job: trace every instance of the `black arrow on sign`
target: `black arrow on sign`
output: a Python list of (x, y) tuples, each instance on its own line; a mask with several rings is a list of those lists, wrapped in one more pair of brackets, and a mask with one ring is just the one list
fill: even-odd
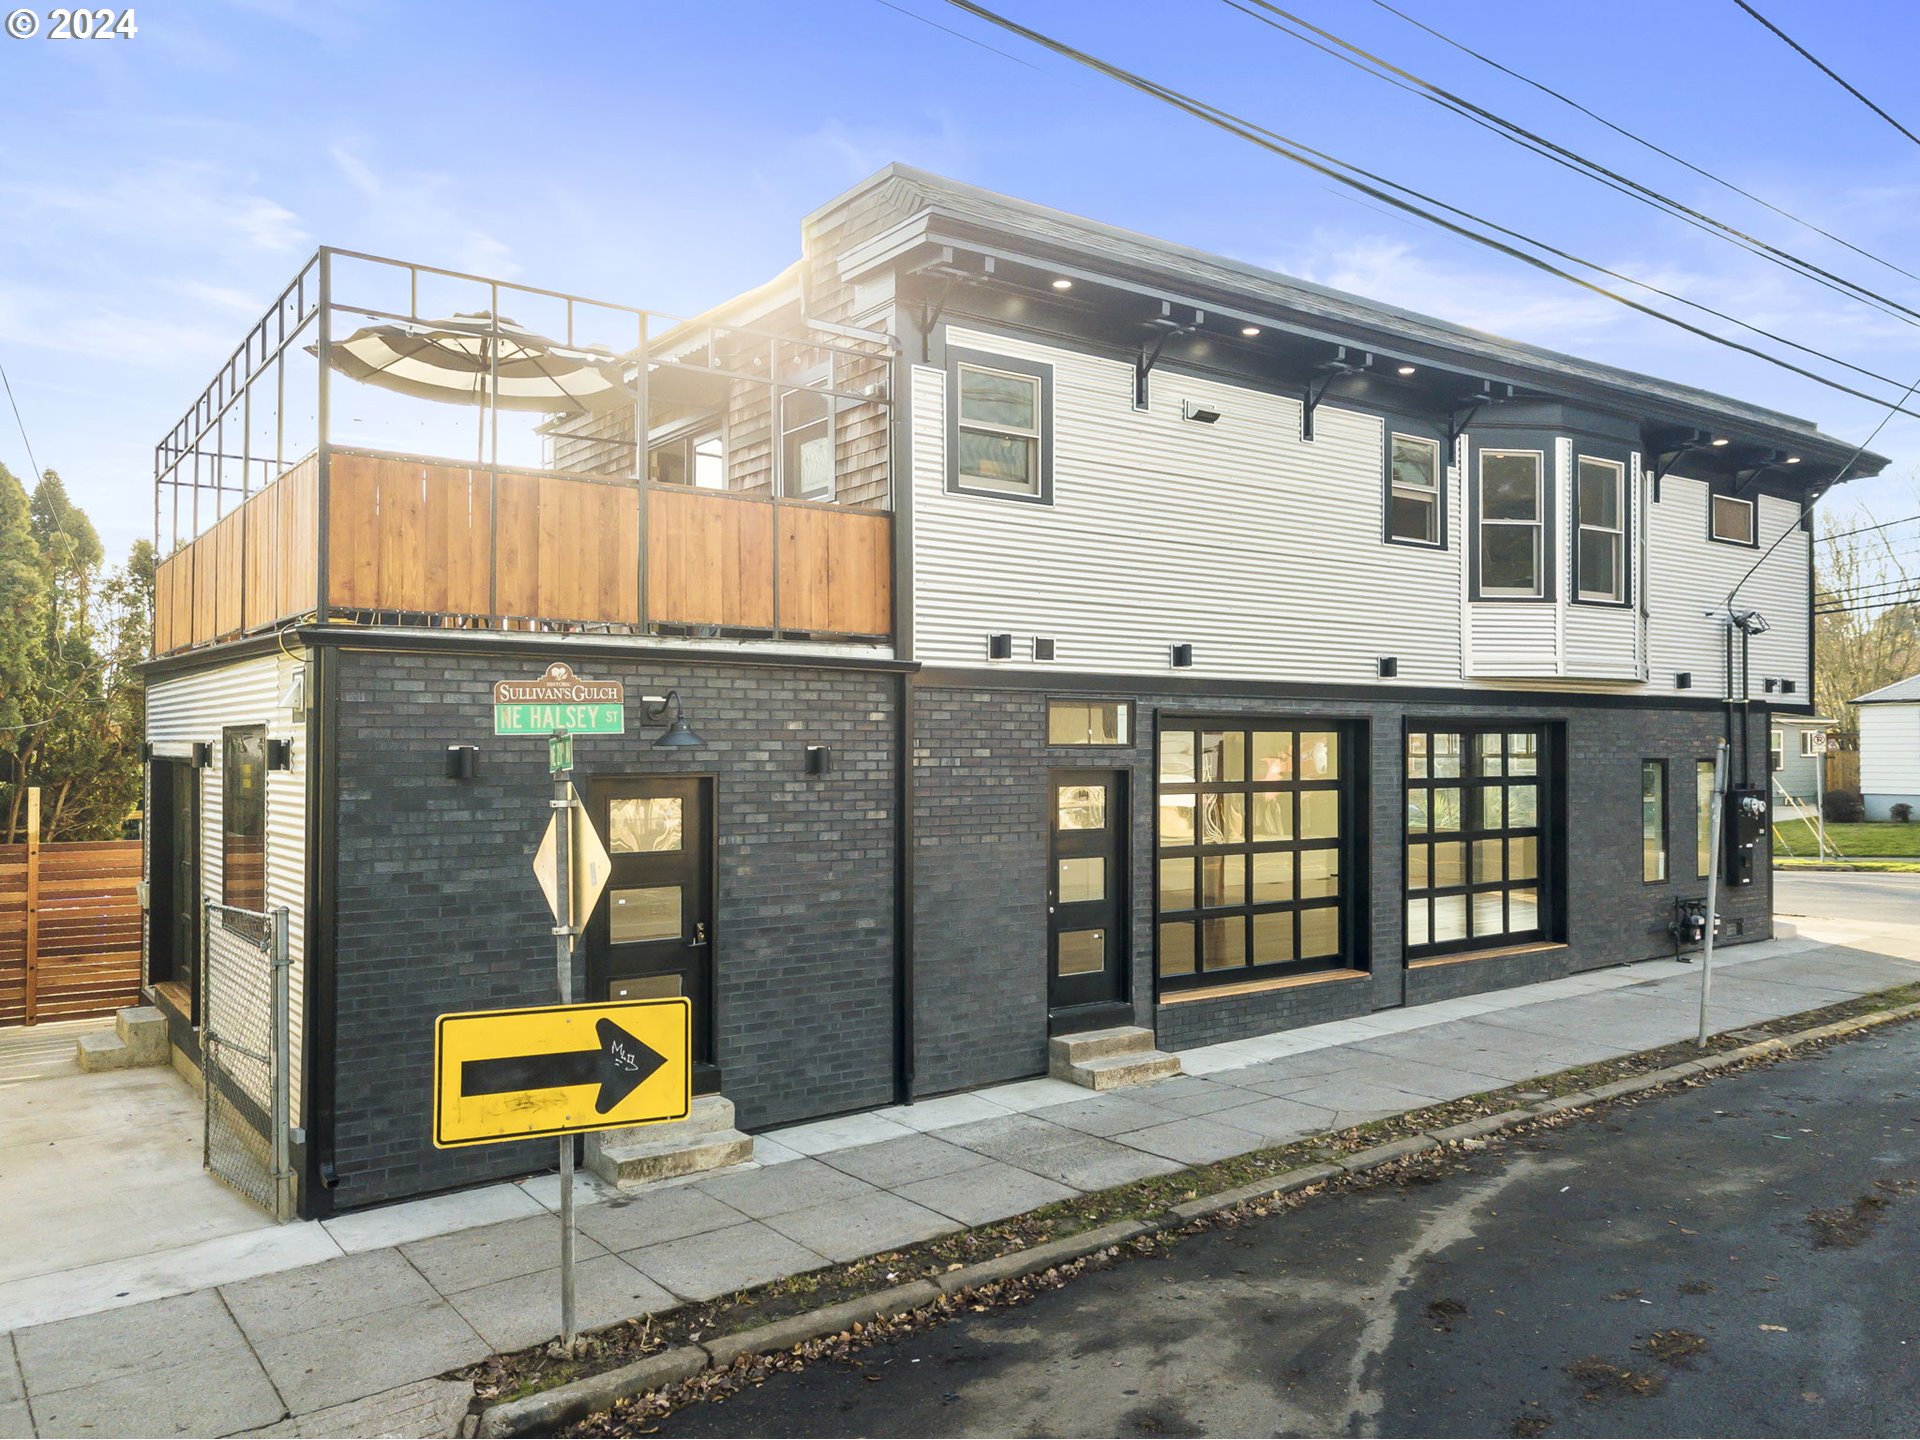
[(469, 1097), (596, 1084), (600, 1087), (595, 1104), (596, 1113), (605, 1115), (627, 1097), (632, 1091), (667, 1063), (666, 1058), (630, 1035), (609, 1017), (596, 1021), (599, 1048), (464, 1061), (461, 1068), (461, 1095)]

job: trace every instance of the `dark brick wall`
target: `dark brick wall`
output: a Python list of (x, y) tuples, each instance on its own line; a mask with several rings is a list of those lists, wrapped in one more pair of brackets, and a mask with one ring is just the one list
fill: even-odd
[[(1665, 929), (1674, 897), (1705, 895), (1694, 861), (1694, 761), (1711, 757), (1723, 723), (1718, 712), (1529, 702), (1433, 705), (1191, 696), (1063, 684), (1055, 693), (1135, 699), (1136, 745), (1095, 749), (1048, 747), (1044, 742), (1046, 691), (916, 685), (915, 934), (916, 1093), (927, 1094), (1041, 1073), (1046, 1060), (1046, 783), (1050, 768), (1128, 768), (1133, 778), (1133, 997), (1137, 1021), (1157, 1025), (1162, 1045), (1177, 1047), (1238, 1038), (1409, 1003), (1421, 1003), (1672, 953)], [(1367, 899), (1371, 984), (1329, 983), (1158, 1008), (1152, 989), (1153, 735), (1161, 712), (1171, 715), (1227, 714), (1360, 721), (1369, 737), (1371, 842)], [(1402, 964), (1402, 724), (1408, 716), (1559, 724), (1567, 769), (1567, 946), (1549, 954), (1405, 971)], [(1668, 763), (1668, 883), (1641, 881), (1640, 766), (1643, 757)], [(1770, 933), (1770, 876), (1762, 872), (1753, 886), (1725, 894), (1723, 940), (1761, 939)], [(1764, 776), (1767, 719), (1751, 719), (1756, 776)]]
[[(887, 1103), (893, 1098), (894, 889), (897, 677), (849, 670), (699, 664), (658, 657), (584, 658), (561, 651), (584, 675), (624, 680), (629, 696), (627, 736), (576, 740), (576, 784), (598, 774), (714, 774), (718, 832), (715, 936), (717, 1059), (742, 1124), (750, 1128)], [(436, 1151), (430, 1143), (431, 1037), (437, 1013), (550, 1002), (555, 988), (550, 921), (529, 867), (551, 792), (543, 742), (491, 736), (490, 683), (539, 673), (549, 657), (344, 651), (340, 656), (339, 823), (336, 1204), (344, 1208), (552, 1167), (551, 1142)], [(704, 746), (687, 752), (652, 748), (657, 727), (641, 723), (637, 696), (676, 687)], [(479, 744), (478, 778), (466, 784), (443, 778), (444, 746), (454, 742)], [(832, 745), (833, 770), (822, 778), (804, 774), (805, 744)], [(583, 962), (576, 960), (576, 994), (586, 999)]]

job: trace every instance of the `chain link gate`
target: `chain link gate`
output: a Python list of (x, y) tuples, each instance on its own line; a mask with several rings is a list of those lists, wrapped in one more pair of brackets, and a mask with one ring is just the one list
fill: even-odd
[(288, 911), (284, 906), (266, 914), (206, 901), (203, 920), (202, 1053), (205, 1104), (204, 1165), (213, 1174), (284, 1222), (292, 1217), (292, 1176), (290, 1150), (289, 979)]

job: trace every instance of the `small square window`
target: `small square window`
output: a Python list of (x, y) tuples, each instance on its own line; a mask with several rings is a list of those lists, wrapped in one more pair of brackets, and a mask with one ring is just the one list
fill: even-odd
[(1710, 537), (1717, 541), (1751, 546), (1755, 544), (1755, 508), (1752, 501), (1732, 496), (1716, 495), (1711, 498)]

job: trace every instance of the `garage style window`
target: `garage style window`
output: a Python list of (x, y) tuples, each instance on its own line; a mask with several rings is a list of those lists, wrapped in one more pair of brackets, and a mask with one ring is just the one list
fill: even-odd
[(1406, 947), (1410, 958), (1540, 939), (1548, 926), (1542, 892), (1552, 857), (1546, 853), (1548, 786), (1545, 731), (1539, 728), (1410, 726), (1406, 738)]
[(1710, 502), (1710, 538), (1716, 541), (1751, 546), (1758, 544), (1755, 534), (1755, 507), (1752, 501), (1732, 496), (1713, 495)]
[(1052, 746), (1115, 746), (1132, 744), (1132, 707), (1130, 702), (1075, 699), (1049, 699), (1047, 703), (1047, 743)]
[(1477, 594), (1491, 598), (1535, 599), (1544, 597), (1545, 510), (1542, 482), (1542, 457), (1538, 452), (1482, 451), (1479, 464), (1478, 563)]
[(1436, 546), (1442, 543), (1442, 503), (1440, 447), (1436, 440), (1393, 433), (1389, 438), (1388, 511), (1388, 539), (1397, 542)]
[(223, 902), (230, 906), (258, 911), (265, 906), (265, 830), (266, 734), (264, 726), (227, 728), (223, 733), (223, 809), (222, 840)]
[(1343, 728), (1278, 721), (1247, 727), (1176, 723), (1160, 732), (1157, 874), (1158, 970), (1162, 992), (1344, 966), (1353, 947), (1346, 889), (1355, 852), (1349, 734)]
[(1051, 400), (1051, 366), (955, 350), (950, 352), (950, 441), (949, 490), (1043, 501), (1050, 498), (1048, 425)]
[(1580, 457), (1577, 474), (1577, 599), (1584, 602), (1622, 603), (1626, 600), (1627, 500), (1625, 492), (1625, 468), (1619, 463)]

